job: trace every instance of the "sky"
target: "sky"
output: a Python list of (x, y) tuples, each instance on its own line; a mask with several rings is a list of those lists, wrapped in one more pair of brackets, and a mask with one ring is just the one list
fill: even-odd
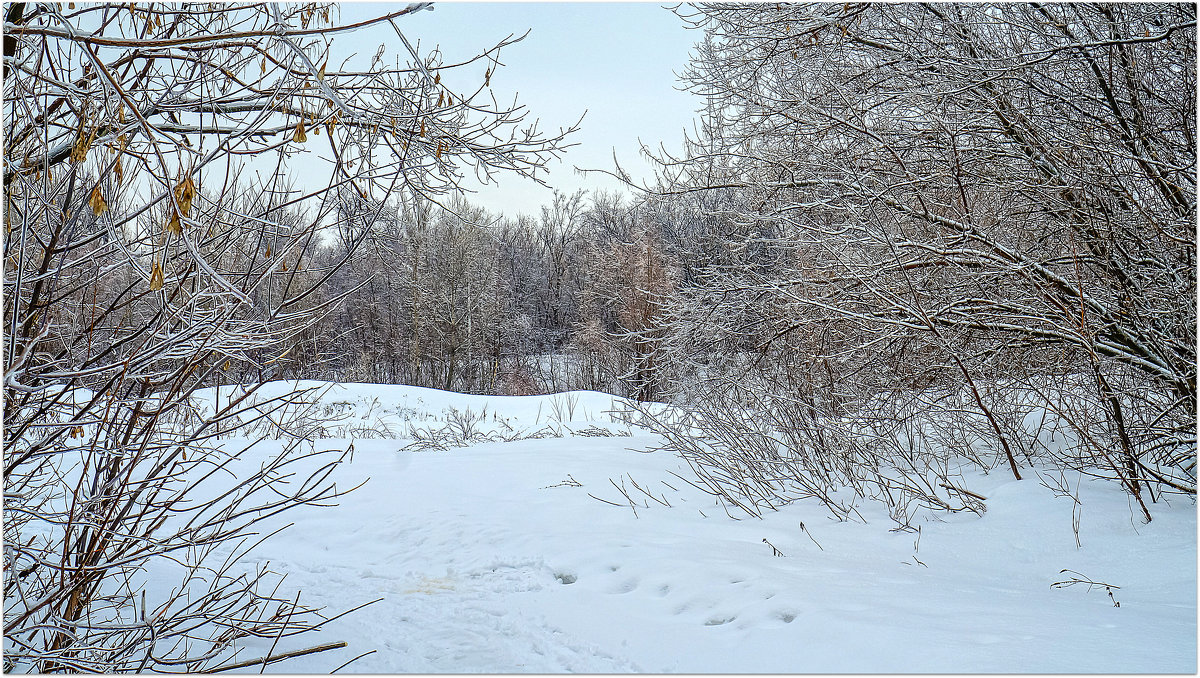
[[(594, 173), (582, 177), (574, 167), (613, 170), (613, 153), (636, 180), (652, 180), (653, 168), (641, 158), (639, 140), (654, 148), (663, 142), (668, 149), (680, 149), (685, 129), (690, 131), (698, 99), (678, 89), (677, 75), (687, 63), (690, 48), (703, 36), (683, 28), (682, 22), (662, 4), (638, 2), (437, 2), (432, 10), (409, 15), (398, 21), (399, 27), (422, 55), (437, 45), (448, 63), (478, 54), (509, 36), (530, 32), (524, 40), (501, 51), (502, 66), (492, 78), (492, 88), (501, 103), (516, 101), (530, 110), (526, 123), (538, 118), (539, 128), (548, 133), (569, 127), (584, 116), (580, 129), (570, 140), (576, 144), (558, 161), (552, 161), (546, 181), (568, 195), (578, 189), (620, 191), (619, 181)], [(552, 198), (552, 190), (516, 176), (505, 176), (498, 185), (479, 187), (467, 200), (494, 213), (536, 215)], [(341, 40), (351, 40), (350, 49), (370, 57), (382, 42), (390, 54), (407, 55), (390, 28), (377, 32), (360, 31), (335, 39), (335, 48), (347, 49)], [(403, 4), (398, 3), (344, 3), (341, 18), (344, 24)]]

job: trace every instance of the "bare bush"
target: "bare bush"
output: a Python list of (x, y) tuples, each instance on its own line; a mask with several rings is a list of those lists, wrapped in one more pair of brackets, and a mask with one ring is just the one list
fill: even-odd
[[(1050, 409), (1074, 431), (1071, 446), (1054, 454), (1123, 484), (1146, 521), (1158, 492), (1195, 493), (1196, 356), (1195, 217), (1195, 10), (1188, 5), (822, 5), (712, 5), (676, 10), (705, 36), (684, 79), (705, 102), (703, 125), (681, 158), (660, 155), (663, 182), (649, 191), (657, 200), (736, 192), (708, 212), (732, 234), (728, 260), (705, 268), (667, 304), (666, 332), (656, 343), (659, 362), (682, 382), (727, 392), (709, 414), (744, 422), (729, 403), (761, 402), (757, 458), (768, 459), (771, 412), (809, 402), (814, 415), (789, 414), (780, 434), (807, 440), (782, 440), (804, 481), (832, 470), (806, 461), (807, 452), (842, 430), (847, 437), (826, 444), (832, 460), (850, 449), (857, 465), (872, 463), (853, 436), (883, 426), (877, 441), (913, 439), (897, 389), (963, 395), (952, 402), (933, 398), (917, 415), (923, 426), (964, 427), (972, 441), (932, 440), (934, 451), (887, 442), (880, 463), (929, 470), (930, 480), (892, 478), (901, 491), (933, 498), (944, 454), (995, 455), (1016, 479), (1040, 449), (1019, 426), (1027, 412)], [(765, 375), (746, 398), (736, 394), (736, 378), (747, 370)]]
[[(292, 507), (329, 504), (342, 492), (330, 479), (342, 455), (314, 452), (303, 440), (321, 425), (303, 407), (303, 394), (253, 400), (253, 386), (201, 408), (193, 397), (195, 389), (232, 380), (263, 382), (284, 375), (291, 352), (311, 341), (309, 330), (347, 294), (325, 289), (362, 237), (358, 230), (339, 258), (317, 261), (318, 243), (346, 194), (377, 210), (396, 187), (431, 197), (454, 190), (462, 168), (530, 174), (562, 149), (562, 138), (517, 128), (522, 112), (490, 103), (486, 78), (460, 77), (461, 93), (446, 84), (464, 65), (445, 67), (435, 54), (388, 66), (382, 49), (365, 71), (341, 66), (332, 55), (333, 37), (366, 25), (391, 27), (405, 46), (398, 22), (429, 5), (408, 5), (350, 27), (327, 5), (9, 4), (5, 6), (4, 71), (4, 406), (5, 670), (43, 672), (201, 671), (265, 665), (302, 652), (275, 646), (279, 639), (318, 628), (326, 618), (278, 589), (278, 579), (265, 570), (242, 571), (234, 564), (257, 540), (256, 524)], [(326, 178), (300, 189), (289, 183), (289, 170), (318, 142), (329, 147)], [(257, 638), (270, 657), (242, 660), (239, 649)], [(263, 439), (277, 439), (278, 453), (249, 455), (250, 446)], [(493, 68), (495, 51), (508, 41), (480, 55)], [(221, 438), (251, 435), (249, 443)]]

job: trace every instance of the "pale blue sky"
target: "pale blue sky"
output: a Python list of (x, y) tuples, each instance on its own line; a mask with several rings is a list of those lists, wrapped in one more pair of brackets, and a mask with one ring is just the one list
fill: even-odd
[[(548, 181), (561, 191), (619, 187), (617, 181), (596, 174), (580, 177), (572, 166), (611, 169), (614, 147), (622, 165), (637, 178), (653, 176), (651, 168), (640, 158), (638, 139), (653, 147), (664, 141), (669, 149), (680, 148), (684, 128), (690, 129), (697, 100), (677, 90), (675, 74), (685, 66), (691, 46), (703, 36), (683, 28), (678, 18), (658, 3), (622, 2), (437, 2), (433, 10), (420, 12), (397, 21), (407, 38), (423, 52), (440, 45), (447, 63), (473, 55), (511, 34), (531, 33), (501, 53), (502, 66), (492, 79), (492, 87), (500, 103), (511, 102), (513, 95), (540, 121), (540, 129), (550, 131), (569, 126), (587, 111), (573, 148), (551, 166)], [(541, 205), (550, 201), (551, 191), (513, 176), (492, 187), (484, 187), (468, 199), (494, 212), (537, 214)], [(347, 50), (343, 41), (353, 41), (351, 49), (370, 57), (381, 42), (387, 45), (389, 54), (407, 55), (390, 28), (385, 32), (358, 31), (335, 39), (335, 50)], [(342, 19), (347, 22), (401, 3), (343, 3)]]

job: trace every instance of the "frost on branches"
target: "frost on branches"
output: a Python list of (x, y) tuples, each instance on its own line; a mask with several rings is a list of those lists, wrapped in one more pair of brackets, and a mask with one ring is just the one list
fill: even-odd
[[(314, 266), (323, 226), (344, 196), (377, 209), (392, 190), (432, 197), (455, 191), (462, 171), (532, 174), (562, 151), (564, 134), (545, 135), (522, 123), (522, 110), (496, 106), (487, 84), (502, 42), (465, 63), (444, 67), (437, 53), (418, 55), (401, 32), (406, 16), (430, 6), (410, 4), (352, 25), (340, 22), (335, 5), (176, 5), (132, 3), (8, 3), (4, 11), (4, 568), (4, 671), (60, 672), (195, 671), (266, 665), (283, 657), (272, 654), (279, 639), (321, 628), (331, 614), (274, 594), (279, 578), (265, 568), (245, 572), (234, 565), (255, 543), (254, 524), (296, 505), (326, 503), (342, 491), (327, 480), (341, 453), (316, 470), (293, 471), (308, 426), (304, 392), (269, 400), (250, 410), (239, 396), (201, 414), (189, 400), (197, 385), (219, 383), (234, 363), (248, 367), (257, 383), (278, 377), (277, 365), (344, 296), (323, 288), (352, 252)], [(331, 57), (331, 43), (350, 30), (372, 25), (395, 30), (400, 59), (386, 58), (382, 47), (366, 70), (345, 67)], [(285, 441), (283, 454), (265, 464), (240, 464), (242, 445), (217, 442), (234, 421)], [(321, 147), (324, 183), (297, 192), (285, 175)], [(170, 590), (146, 590), (145, 577), (174, 571), (178, 584)]]
[(1121, 482), (1147, 521), (1160, 492), (1195, 493), (1196, 357), (1195, 6), (1180, 4), (1099, 5), (715, 4), (676, 12), (705, 35), (683, 79), (704, 104), (703, 126), (681, 157), (662, 156), (661, 200), (702, 193), (727, 196), (708, 213), (727, 222), (732, 259), (709, 268), (673, 300), (659, 361), (703, 384), (687, 390), (706, 435), (675, 442), (697, 469), (752, 508), (797, 496), (821, 495), (840, 516), (846, 512), (828, 490), (845, 484), (890, 503), (901, 517), (908, 502), (955, 510), (969, 505), (946, 476), (946, 457), (1000, 465), (1017, 478), (1026, 459), (1051, 452), (1037, 434), (1051, 424), (1058, 432), (1057, 461)]

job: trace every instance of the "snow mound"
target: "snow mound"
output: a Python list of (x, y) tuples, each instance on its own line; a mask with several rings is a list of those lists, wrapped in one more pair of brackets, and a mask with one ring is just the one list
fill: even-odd
[[(298, 415), (313, 421), (313, 438), (420, 439), (447, 427), (467, 430), (486, 440), (579, 435), (630, 435), (631, 418), (629, 402), (622, 398), (593, 391), (574, 391), (548, 395), (524, 396), (489, 396), (462, 394), (412, 386), (347, 383), (341, 384), (306, 380), (271, 382), (255, 387), (234, 385), (199, 390), (192, 396), (198, 413), (205, 416), (250, 392), (241, 404), (261, 411), (286, 404), (283, 411), (292, 416)], [(244, 434), (262, 430), (262, 426), (238, 432)]]

